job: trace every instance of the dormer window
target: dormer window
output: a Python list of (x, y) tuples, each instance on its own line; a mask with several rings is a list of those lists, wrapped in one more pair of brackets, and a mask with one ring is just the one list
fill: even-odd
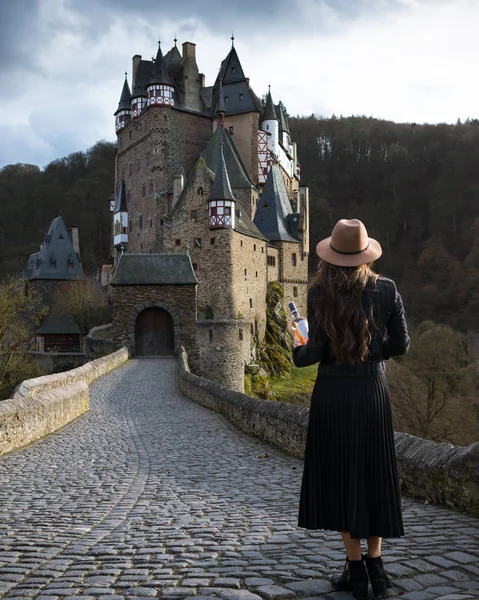
[(236, 67), (232, 67), (231, 71), (232, 73), (236, 73)]
[(241, 93), (239, 95), (239, 100), (242, 101), (244, 97), (244, 95), (245, 94)]
[(224, 98), (225, 103), (228, 103), (229, 102), (229, 98), (230, 97), (226, 96)]
[(201, 187), (200, 186), (197, 190), (197, 194), (201, 196), (203, 196), (203, 188)]

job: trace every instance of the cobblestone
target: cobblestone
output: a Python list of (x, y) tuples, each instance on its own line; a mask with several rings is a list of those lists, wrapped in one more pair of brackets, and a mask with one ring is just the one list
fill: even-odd
[[(240, 433), (225, 420), (186, 399), (177, 392), (174, 359), (134, 359), (92, 384), (89, 412), (65, 428), (19, 451), (0, 457), (0, 599), (33, 600), (163, 600), (183, 598), (234, 600), (263, 600), (283, 598), (293, 600), (351, 600), (351, 594), (331, 590), (328, 576), (343, 569), (344, 554), (339, 536), (333, 532), (300, 530), (296, 524), (302, 463)], [(452, 511), (403, 499), (406, 538), (384, 542), (383, 555), (389, 572), (397, 584), (387, 596), (411, 600), (479, 598), (479, 521)]]

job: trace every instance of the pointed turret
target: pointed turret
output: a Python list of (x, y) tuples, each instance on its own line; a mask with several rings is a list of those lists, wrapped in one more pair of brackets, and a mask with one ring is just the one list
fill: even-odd
[(264, 188), (259, 200), (256, 213), (253, 222), (264, 236), (271, 241), (284, 241), (297, 242), (299, 239), (291, 234), (295, 232), (291, 226), (294, 217), (290, 199), (280, 168), (274, 165), (270, 168)]
[(269, 85), (269, 87), (261, 123), (261, 130), (268, 132), (268, 141), (267, 143), (268, 149), (274, 156), (278, 156), (279, 128), (279, 124), (273, 101)]
[(128, 212), (126, 196), (126, 188), (125, 181), (121, 180), (119, 191), (117, 196), (113, 219), (113, 225), (114, 245), (121, 254), (121, 248), (126, 251), (128, 243)]
[(209, 217), (209, 225), (210, 229), (219, 228), (234, 228), (235, 222), (235, 199), (231, 187), (223, 152), (223, 144), (221, 144), (220, 156), (216, 170), (215, 178), (211, 193), (208, 201)]
[(174, 85), (169, 75), (163, 55), (161, 51), (161, 43), (158, 41), (158, 52), (154, 64), (152, 73), (147, 87), (148, 101), (148, 106), (157, 105), (162, 105), (173, 106), (174, 102)]
[(128, 123), (131, 119), (131, 94), (127, 78), (127, 73), (125, 73), (125, 79), (118, 107), (115, 113), (115, 127), (117, 133), (123, 129)]
[(270, 86), (268, 86), (268, 94), (267, 94), (265, 106), (262, 117), (262, 121), (269, 121), (274, 120), (278, 121), (274, 106), (270, 89)]
[(147, 105), (147, 87), (151, 75), (152, 67), (152, 61), (141, 60), (139, 56), (139, 61), (135, 70), (136, 76), (135, 76), (132, 94), (132, 118), (133, 120), (139, 117)]

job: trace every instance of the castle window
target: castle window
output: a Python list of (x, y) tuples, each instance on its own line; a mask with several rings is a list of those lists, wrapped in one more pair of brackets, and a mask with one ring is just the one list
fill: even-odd
[(138, 219), (138, 223), (139, 229), (142, 229), (143, 227), (143, 215), (139, 215)]
[(267, 129), (269, 132), (269, 125), (267, 125)]
[(146, 193), (146, 186), (144, 183), (142, 186), (142, 197), (145, 197)]
[(160, 226), (163, 226), (164, 225), (164, 221), (162, 218), (160, 221)]
[(201, 187), (200, 186), (197, 190), (197, 194), (201, 196), (203, 196), (203, 188)]
[(264, 247), (262, 247), (262, 253), (264, 253)]
[(192, 209), (190, 215), (191, 213), (191, 218), (196, 219), (197, 217), (197, 213), (196, 209)]
[(268, 255), (267, 258), (267, 264), (270, 266), (275, 266), (275, 257), (273, 256)]
[(152, 228), (153, 222), (153, 221), (151, 218), (149, 224), (150, 228)]
[(198, 263), (195, 262), (193, 263), (192, 264), (194, 271), (197, 271), (198, 269)]
[(256, 249), (256, 244), (254, 244), (254, 251), (256, 251), (257, 247)]
[(201, 248), (201, 238), (194, 238), (194, 247), (197, 248)]
[(149, 183), (149, 193), (153, 193), (153, 182), (150, 178)]
[(179, 238), (175, 239), (175, 246), (180, 246), (181, 244), (181, 239), (177, 239)]
[(253, 308), (253, 299), (251, 298), (250, 297), (249, 302), (250, 308)]
[(253, 339), (254, 336), (254, 331), (253, 324), (250, 324), (250, 334)]
[(211, 238), (210, 239), (210, 245), (215, 245), (215, 238), (213, 237)]
[(297, 257), (296, 253), (292, 253), (292, 265), (294, 268), (297, 264)]
[(254, 276), (258, 277), (258, 273), (257, 270), (255, 273), (257, 274)]
[(234, 126), (229, 126), (229, 134), (232, 135), (234, 134)]
[(150, 154), (148, 151), (146, 154), (146, 166), (149, 166), (150, 164)]
[(243, 247), (243, 242), (241, 239), (240, 244), (240, 246)]
[(213, 340), (213, 331), (211, 328), (209, 331), (209, 341), (212, 342)]
[(297, 297), (298, 295), (298, 289), (297, 287), (293, 287), (293, 297)]
[(247, 276), (247, 269), (244, 269), (244, 275)]
[(150, 247), (149, 251), (150, 255), (152, 251)]
[(131, 178), (132, 174), (132, 163), (129, 163), (128, 168), (128, 174)]
[(239, 329), (239, 339), (240, 341), (243, 340), (243, 330), (241, 329)]
[(130, 219), (129, 224), (129, 232), (133, 231), (132, 230), (132, 222)]
[(141, 243), (140, 248), (142, 251), (143, 249), (143, 243)]
[(244, 96), (241, 92), (239, 95), (239, 100), (242, 101)]
[(136, 168), (137, 172), (140, 171), (140, 159), (137, 159), (136, 164)]
[(153, 153), (158, 154), (160, 149), (157, 147), (153, 149)]

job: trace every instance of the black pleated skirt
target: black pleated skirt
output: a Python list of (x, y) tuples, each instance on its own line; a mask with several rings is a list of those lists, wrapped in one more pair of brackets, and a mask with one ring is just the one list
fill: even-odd
[(372, 536), (392, 538), (404, 535), (389, 393), (384, 373), (359, 376), (328, 375), (319, 373), (312, 396), (299, 510), (299, 526), (309, 529), (323, 529), (349, 533), (354, 538), (365, 538)]

